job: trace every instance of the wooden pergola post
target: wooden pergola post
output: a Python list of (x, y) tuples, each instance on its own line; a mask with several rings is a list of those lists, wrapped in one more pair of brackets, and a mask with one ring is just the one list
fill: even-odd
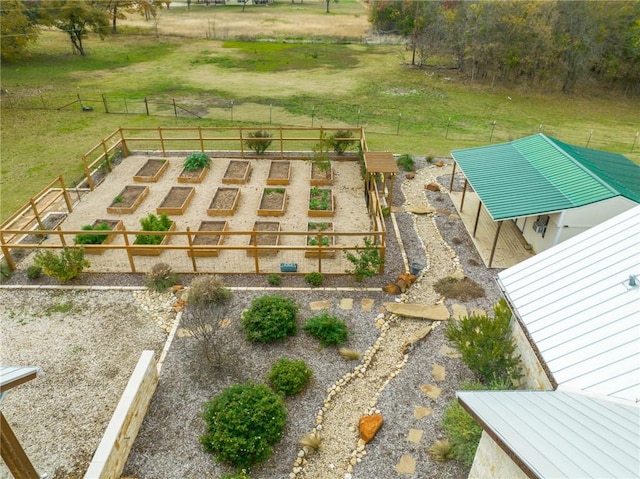
[(457, 162), (454, 161), (452, 169), (451, 178), (449, 189), (449, 193), (453, 191), (453, 186), (455, 175), (456, 168)]
[(500, 221), (497, 228), (493, 243), (490, 257), (488, 267), (491, 268), (499, 236), (499, 235), (503, 221)]
[(466, 178), (465, 179), (462, 196), (461, 201), (460, 209), (460, 213), (462, 213), (463, 209), (464, 202), (467, 189), (468, 181)]
[(0, 450), (2, 459), (6, 464), (9, 470), (15, 479), (41, 479), (19, 442), (1, 411), (0, 412)]
[(473, 237), (475, 238), (478, 225), (479, 221), (480, 212), (481, 212), (482, 203), (479, 198), (479, 201), (477, 213), (475, 221), (473, 233)]

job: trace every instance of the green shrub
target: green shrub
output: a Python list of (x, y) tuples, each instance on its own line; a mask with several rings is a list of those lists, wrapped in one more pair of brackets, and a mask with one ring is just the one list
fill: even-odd
[(194, 152), (187, 156), (183, 164), (183, 168), (188, 171), (193, 171), (209, 167), (210, 163), (210, 157), (202, 152)]
[(357, 141), (355, 140), (348, 140), (353, 138), (353, 132), (349, 130), (339, 130), (329, 137), (330, 144), (336, 154), (341, 155), (352, 145)]
[(296, 334), (297, 330), (296, 319), (298, 308), (294, 301), (288, 298), (278, 296), (264, 295), (253, 300), (249, 309), (244, 312), (242, 316), (242, 325), (245, 331), (247, 339), (252, 342), (270, 342), (283, 339), (289, 336)]
[(179, 283), (178, 275), (172, 270), (171, 266), (165, 263), (156, 263), (147, 275), (146, 286), (150, 289), (157, 292), (163, 292), (175, 285)]
[(494, 307), (494, 318), (484, 315), (473, 314), (463, 318), (459, 321), (448, 321), (445, 333), (447, 340), (451, 341), (462, 356), (462, 360), (472, 371), (476, 373), (484, 384), (498, 381), (515, 383), (521, 376), (520, 357), (515, 354), (516, 346), (510, 334), (510, 327), (511, 313), (505, 301), (501, 300)]
[(191, 283), (188, 298), (189, 303), (199, 305), (209, 304), (220, 305), (226, 303), (232, 299), (233, 293), (224, 284), (220, 276), (214, 275), (198, 276)]
[(54, 277), (60, 281), (65, 282), (79, 277), (85, 267), (89, 267), (90, 263), (84, 257), (84, 249), (81, 247), (78, 248), (64, 247), (59, 256), (50, 250), (39, 251), (35, 257), (35, 265), (41, 267), (44, 274)]
[(481, 285), (468, 278), (458, 279), (451, 277), (444, 277), (437, 281), (433, 286), (434, 290), (439, 294), (448, 298), (455, 299), (459, 301), (469, 301), (473, 299), (480, 298), (485, 296), (485, 290)]
[(347, 341), (348, 334), (348, 330), (344, 321), (334, 316), (331, 316), (324, 312), (311, 318), (301, 327), (309, 334), (320, 341), (323, 347), (334, 345), (342, 344)]
[(36, 265), (32, 265), (27, 268), (26, 273), (28, 279), (33, 279), (31, 280), (37, 279), (41, 276), (42, 272), (42, 267)]
[(409, 154), (403, 154), (398, 157), (397, 163), (399, 167), (404, 171), (410, 172), (415, 171), (415, 159), (413, 155)]
[(249, 133), (250, 139), (245, 140), (246, 147), (252, 150), (257, 154), (261, 154), (265, 152), (272, 143), (272, 135), (266, 131), (262, 130), (257, 130)]
[(444, 430), (451, 442), (451, 448), (454, 457), (470, 467), (473, 462), (476, 450), (480, 440), (482, 432), (482, 428), (463, 408), (455, 398), (445, 410), (442, 426)]
[(205, 404), (203, 416), (207, 426), (207, 432), (200, 437), (200, 441), (206, 451), (213, 454), (217, 461), (230, 464), (237, 468), (248, 468), (269, 458), (272, 453), (272, 447), (281, 439), (286, 419), (286, 409), (281, 397), (263, 384), (246, 383), (230, 386)]
[(8, 279), (12, 276), (13, 272), (4, 258), (0, 262), (0, 282), (2, 282)]
[(281, 285), (282, 281), (282, 276), (278, 274), (269, 274), (267, 277), (267, 281), (270, 286), (277, 286)]
[[(173, 223), (166, 214), (162, 214), (159, 216), (151, 213), (146, 217), (139, 220), (143, 231), (168, 231)], [(163, 235), (137, 235), (133, 244), (152, 245), (157, 245), (161, 243), (164, 237)]]
[[(74, 241), (75, 244), (101, 244), (105, 241), (109, 234), (92, 234), (88, 233), (86, 234), (80, 234), (75, 236)], [(99, 223), (93, 226), (91, 225), (86, 225), (82, 226), (82, 230), (87, 231), (110, 231), (110, 227), (108, 223)]]
[(316, 287), (321, 286), (324, 280), (324, 276), (322, 273), (318, 272), (309, 272), (311, 273), (307, 273), (304, 277), (305, 281), (312, 286)]
[(355, 249), (355, 254), (345, 250), (346, 259), (353, 264), (353, 268), (345, 271), (348, 273), (353, 275), (355, 280), (361, 283), (365, 278), (373, 276), (379, 271), (380, 267), (384, 264), (384, 260), (381, 258), (379, 250), (369, 237), (364, 238), (365, 247), (363, 248), (356, 246)]
[(240, 471), (242, 472), (227, 473), (222, 475), (220, 479), (251, 479), (249, 475), (247, 474), (245, 470)]
[(268, 379), (272, 388), (275, 392), (284, 396), (291, 396), (296, 394), (303, 390), (311, 378), (313, 374), (306, 364), (303, 360), (293, 360), (285, 358), (280, 358), (272, 367), (268, 375)]

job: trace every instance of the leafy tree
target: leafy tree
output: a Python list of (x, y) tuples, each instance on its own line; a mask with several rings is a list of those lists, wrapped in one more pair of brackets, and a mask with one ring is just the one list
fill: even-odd
[(43, 16), (41, 18), (41, 24), (52, 26), (68, 34), (74, 51), (84, 57), (85, 51), (83, 40), (91, 31), (96, 33), (102, 38), (108, 33), (109, 17), (107, 10), (102, 3), (96, 0), (43, 0), (42, 5)]
[(3, 0), (0, 4), (0, 35), (1, 33), (0, 54), (3, 61), (12, 62), (17, 60), (24, 55), (29, 43), (36, 41), (38, 34), (37, 28), (32, 20), (29, 16), (27, 10), (24, 5), (20, 0)]
[(137, 2), (133, 0), (106, 0), (106, 8), (108, 13), (111, 20), (112, 27), (111, 29), (112, 33), (117, 33), (117, 20), (122, 20), (126, 19), (128, 13), (134, 13), (137, 8)]

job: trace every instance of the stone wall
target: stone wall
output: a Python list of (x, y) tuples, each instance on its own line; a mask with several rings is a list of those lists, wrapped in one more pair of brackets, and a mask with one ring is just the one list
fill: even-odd
[(158, 375), (154, 351), (144, 351), (141, 356), (120, 400), (84, 477), (86, 479), (104, 479), (119, 478), (126, 462), (131, 448), (139, 430), (158, 382)]
[(546, 390), (553, 390), (552, 385), (535, 353), (525, 335), (518, 321), (514, 318), (511, 323), (511, 332), (517, 347), (517, 353), (521, 358), (524, 376), (521, 380), (521, 389)]
[(528, 479), (528, 477), (497, 444), (487, 433), (483, 431), (481, 439), (475, 455), (474, 461), (468, 477), (470, 479), (484, 479), (488, 478), (497, 479)]

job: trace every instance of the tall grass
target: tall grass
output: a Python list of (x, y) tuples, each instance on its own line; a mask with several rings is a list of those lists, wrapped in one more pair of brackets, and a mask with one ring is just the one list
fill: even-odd
[[(113, 35), (102, 41), (92, 36), (87, 41), (88, 57), (72, 56), (67, 38), (60, 32), (44, 31), (28, 59), (1, 67), (2, 88), (9, 92), (2, 95), (1, 138), (0, 218), (4, 219), (60, 173), (69, 186), (81, 176), (80, 157), (118, 126), (266, 125), (323, 126), (365, 126), (369, 149), (426, 155), (448, 155), (452, 149), (505, 141), (542, 131), (565, 142), (623, 153), (640, 163), (640, 138), (630, 155), (640, 124), (640, 100), (591, 92), (568, 96), (559, 93), (487, 87), (457, 78), (455, 71), (439, 68), (416, 69), (407, 65), (407, 53), (403, 46), (385, 45), (219, 41), (148, 35)], [(204, 118), (173, 117), (173, 107), (155, 112), (166, 116), (145, 116), (141, 108), (134, 114), (106, 114), (102, 106), (102, 94), (112, 102), (173, 100)], [(287, 10), (292, 17), (274, 15), (275, 9), (260, 7), (274, 22), (295, 22), (320, 3), (307, 5), (308, 0)], [(160, 23), (186, 17), (185, 8), (163, 10)], [(84, 113), (78, 104), (57, 109), (79, 98), (95, 109)], [(209, 7), (209, 17), (220, 21), (222, 10)], [(355, 15), (356, 2), (347, 2), (351, 16)], [(332, 4), (332, 16), (344, 3)], [(247, 18), (258, 15), (256, 9)]]

